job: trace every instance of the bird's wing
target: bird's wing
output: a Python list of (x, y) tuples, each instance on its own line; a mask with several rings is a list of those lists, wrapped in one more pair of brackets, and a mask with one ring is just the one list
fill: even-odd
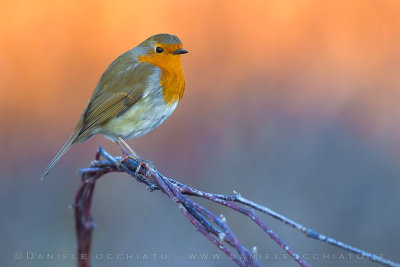
[(130, 108), (130, 107), (143, 98), (145, 93), (149, 76), (154, 73), (156, 67), (147, 63), (138, 63), (128, 52), (123, 54), (119, 57), (109, 66), (100, 79), (96, 88), (92, 95), (86, 108), (82, 114), (81, 118), (76, 128), (80, 136), (89, 138), (92, 134), (92, 130), (99, 126), (120, 115)]

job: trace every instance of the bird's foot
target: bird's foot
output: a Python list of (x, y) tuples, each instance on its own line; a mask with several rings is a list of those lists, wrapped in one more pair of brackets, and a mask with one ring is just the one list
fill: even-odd
[(117, 170), (120, 170), (121, 165), (125, 158), (123, 157), (117, 157), (115, 160), (114, 162), (113, 160), (113, 164), (116, 166)]
[(119, 169), (123, 161), (127, 159), (131, 159), (137, 162), (139, 164), (138, 165), (135, 171), (135, 176), (139, 174), (140, 171), (143, 167), (145, 170), (145, 175), (147, 176), (151, 175), (149, 174), (150, 170), (151, 170), (155, 171), (156, 169), (153, 163), (147, 160), (145, 160), (136, 155), (135, 155), (124, 153), (123, 156), (118, 159), (115, 165)]
[(138, 175), (142, 167), (143, 168), (145, 169), (145, 175), (148, 176), (150, 175), (150, 170), (156, 171), (154, 170), (156, 170), (152, 162), (143, 159), (137, 156), (136, 157), (132, 156), (127, 156), (130, 158), (134, 160), (138, 163), (138, 166), (135, 171), (135, 175)]

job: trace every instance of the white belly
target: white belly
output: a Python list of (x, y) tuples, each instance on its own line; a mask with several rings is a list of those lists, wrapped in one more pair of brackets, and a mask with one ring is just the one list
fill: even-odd
[(105, 124), (99, 133), (104, 135), (111, 140), (115, 141), (117, 137), (121, 137), (125, 139), (131, 139), (145, 134), (162, 124), (173, 112), (177, 106), (178, 102), (177, 101), (171, 105), (165, 103), (161, 93), (161, 95), (151, 97), (151, 101), (147, 96), (132, 106), (132, 107), (120, 116), (111, 120)]

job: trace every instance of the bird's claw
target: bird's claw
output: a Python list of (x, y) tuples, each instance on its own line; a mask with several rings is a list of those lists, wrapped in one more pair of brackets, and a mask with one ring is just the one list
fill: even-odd
[(138, 164), (138, 165), (135, 171), (135, 175), (138, 175), (140, 172), (141, 168), (144, 168), (145, 170), (145, 176), (149, 176), (150, 174), (150, 170), (156, 170), (152, 162), (145, 160), (137, 156), (129, 155), (125, 158), (129, 158), (137, 162)]
[(115, 159), (114, 157), (114, 161), (112, 161), (115, 166), (117, 169), (117, 170), (121, 170), (120, 169), (122, 162), (126, 159), (123, 157), (118, 157), (118, 159)]

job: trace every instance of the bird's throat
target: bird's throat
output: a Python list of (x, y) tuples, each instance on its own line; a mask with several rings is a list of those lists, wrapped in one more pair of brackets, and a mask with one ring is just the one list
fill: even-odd
[(147, 62), (153, 64), (161, 69), (160, 78), (160, 85), (162, 86), (163, 90), (164, 101), (170, 105), (171, 105), (182, 98), (185, 88), (185, 81), (184, 74), (182, 69), (180, 60), (180, 56), (170, 54), (170, 55), (161, 56), (155, 55), (150, 55), (138, 56), (139, 61), (143, 62)]

